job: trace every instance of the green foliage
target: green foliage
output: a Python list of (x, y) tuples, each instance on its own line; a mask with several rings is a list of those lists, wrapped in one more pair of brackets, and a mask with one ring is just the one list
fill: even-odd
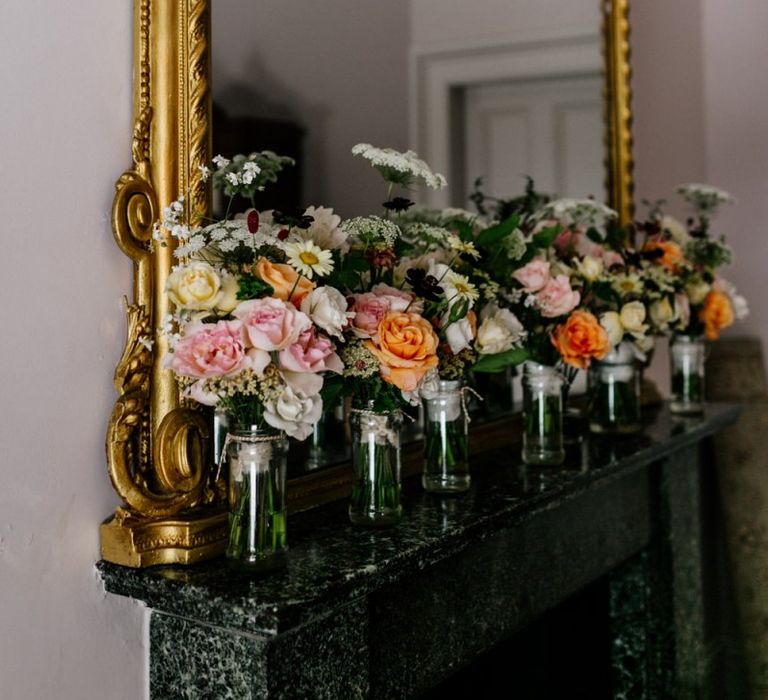
[(529, 358), (527, 349), (522, 348), (515, 348), (493, 355), (480, 355), (478, 361), (473, 365), (472, 371), (482, 373), (494, 373), (499, 372), (511, 365), (518, 365)]
[(531, 242), (533, 247), (539, 249), (546, 249), (553, 245), (554, 241), (561, 232), (563, 228), (559, 225), (554, 225), (556, 226), (546, 228), (534, 235)]
[(487, 247), (498, 243), (508, 236), (517, 228), (519, 221), (519, 215), (513, 215), (500, 223), (485, 229), (478, 235), (475, 241), (477, 246), (482, 247)]
[(320, 393), (323, 403), (326, 408), (332, 406), (342, 394), (344, 390), (344, 381), (341, 376), (334, 374), (326, 376)]
[(272, 295), (274, 291), (272, 287), (257, 277), (252, 275), (243, 275), (238, 281), (239, 286), (236, 299), (241, 300), (253, 299)]

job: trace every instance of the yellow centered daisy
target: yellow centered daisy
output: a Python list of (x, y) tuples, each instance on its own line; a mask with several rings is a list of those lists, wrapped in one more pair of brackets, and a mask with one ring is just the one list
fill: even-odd
[(307, 265), (311, 266), (315, 265), (319, 262), (319, 258), (312, 252), (308, 251), (304, 251), (299, 254), (300, 260)]
[(287, 257), (287, 261), (295, 270), (311, 280), (315, 275), (322, 277), (333, 271), (334, 265), (331, 252), (318, 247), (311, 239), (287, 244), (283, 247)]
[(444, 289), (446, 298), (451, 306), (456, 302), (460, 300), (467, 300), (470, 309), (479, 296), (479, 292), (474, 284), (465, 276), (452, 271), (447, 273), (441, 281), (441, 285)]

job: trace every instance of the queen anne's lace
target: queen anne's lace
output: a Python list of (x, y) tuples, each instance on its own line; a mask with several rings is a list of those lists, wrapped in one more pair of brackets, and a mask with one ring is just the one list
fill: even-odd
[(433, 189), (443, 189), (448, 183), (442, 174), (434, 173), (427, 163), (419, 158), (415, 152), (410, 150), (402, 152), (387, 148), (378, 148), (366, 143), (359, 143), (352, 148), (353, 155), (359, 155), (366, 159), (381, 173), (385, 180), (398, 184), (407, 185), (417, 181)]

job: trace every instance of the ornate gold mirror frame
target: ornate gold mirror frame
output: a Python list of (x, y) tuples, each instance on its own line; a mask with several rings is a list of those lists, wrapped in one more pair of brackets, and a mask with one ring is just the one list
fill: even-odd
[[(185, 191), (192, 204), (191, 211), (208, 211), (211, 197), (196, 167), (211, 159), (211, 77), (210, 64), (211, 0), (134, 0), (134, 101), (133, 166), (117, 180), (112, 220), (117, 245), (134, 263), (133, 301), (128, 305), (128, 334), (126, 346), (115, 372), (115, 386), (119, 395), (110, 418), (106, 442), (109, 475), (123, 505), (101, 527), (102, 557), (108, 561), (134, 567), (194, 562), (223, 553), (226, 534), (226, 513), (222, 483), (214, 483), (208, 417), (181, 399), (173, 375), (162, 367), (169, 345), (158, 329), (170, 308), (164, 289), (172, 264), (172, 246), (150, 248), (153, 224), (163, 208)], [(601, 0), (605, 36), (607, 177), (611, 203), (626, 223), (632, 218), (632, 142), (631, 131), (628, 0)], [(335, 468), (293, 481), (288, 493), (295, 511), (343, 494), (348, 480)]]

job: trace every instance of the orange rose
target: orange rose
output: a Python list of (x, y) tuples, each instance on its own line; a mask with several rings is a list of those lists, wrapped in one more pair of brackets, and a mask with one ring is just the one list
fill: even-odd
[(253, 269), (255, 275), (274, 289), (274, 296), (284, 301), (290, 301), (298, 308), (304, 298), (317, 286), (305, 277), (299, 277), (298, 273), (289, 265), (273, 263), (262, 257), (258, 260)]
[(644, 250), (648, 251), (661, 250), (664, 254), (656, 260), (666, 268), (671, 271), (675, 271), (677, 266), (683, 259), (683, 253), (680, 247), (675, 243), (671, 241), (652, 241), (645, 244)]
[(414, 391), (427, 370), (437, 367), (438, 361), (436, 353), (438, 345), (438, 337), (429, 322), (418, 314), (405, 312), (391, 312), (384, 315), (379, 323), (377, 333), (373, 340), (364, 341), (366, 346), (380, 361), (382, 378), (403, 391)]
[(552, 342), (562, 357), (564, 362), (575, 367), (586, 369), (592, 358), (602, 359), (610, 352), (611, 348), (607, 333), (593, 314), (581, 311), (573, 311), (564, 324), (557, 326), (552, 336)]
[(721, 330), (733, 324), (734, 320), (734, 312), (732, 304), (728, 296), (722, 292), (714, 289), (709, 292), (699, 313), (699, 319), (705, 324), (705, 335), (708, 340), (718, 340)]

